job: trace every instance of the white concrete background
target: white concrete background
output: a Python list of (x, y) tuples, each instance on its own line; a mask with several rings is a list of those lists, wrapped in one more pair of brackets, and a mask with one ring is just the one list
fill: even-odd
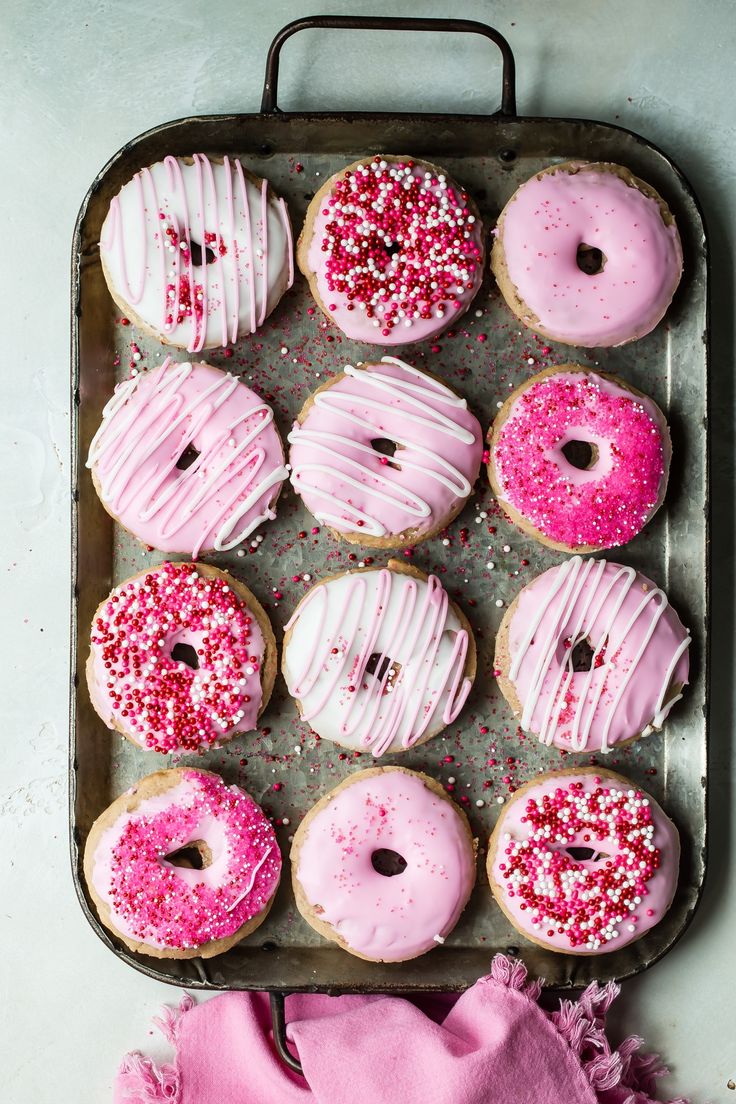
[[(689, 175), (707, 212), (713, 250), (714, 516), (714, 668), (711, 861), (705, 899), (692, 928), (666, 961), (625, 987), (618, 1020), (666, 1052), (677, 1074), (668, 1084), (700, 1101), (736, 1101), (726, 1082), (735, 1078), (736, 901), (732, 821), (733, 543), (733, 249), (736, 202), (736, 136), (733, 117), (733, 68), (736, 57), (736, 6), (729, 0), (559, 0), (555, 3), (466, 0), (454, 6), (434, 0), (374, 0), (370, 4), (290, 0), (155, 3), (151, 0), (65, 0), (59, 3), (0, 0), (2, 283), (1, 295), (0, 510), (3, 526), (1, 673), (4, 684), (0, 804), (0, 939), (4, 998), (0, 1002), (0, 1096), (10, 1104), (98, 1104), (109, 1099), (112, 1076), (124, 1050), (149, 1044), (149, 1017), (175, 993), (146, 979), (113, 958), (87, 927), (75, 898), (69, 871), (66, 818), (68, 499), (68, 279), (70, 238), (79, 203), (96, 171), (123, 142), (152, 125), (188, 114), (258, 109), (266, 47), (280, 25), (312, 11), (465, 16), (492, 22), (508, 37), (517, 57), (519, 108), (525, 114), (583, 116), (622, 123), (665, 148)], [(478, 110), (496, 106), (498, 75), (493, 49), (479, 39), (311, 33), (287, 45), (283, 58), (281, 104), (289, 107)]]

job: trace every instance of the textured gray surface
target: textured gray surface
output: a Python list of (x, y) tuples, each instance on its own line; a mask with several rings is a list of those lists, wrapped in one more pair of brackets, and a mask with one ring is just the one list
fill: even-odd
[[(185, 114), (257, 109), (266, 47), (277, 27), (306, 11), (300, 2), (219, 3), (216, 17), (188, 1), (161, 9), (142, 1), (21, 5), (4, 0), (0, 105), (6, 133), (6, 167), (0, 184), (7, 259), (3, 271), (4, 367), (2, 506), (6, 544), (4, 611), (5, 738), (0, 811), (3, 833), (3, 948), (11, 995), (0, 1011), (6, 1097), (15, 1104), (66, 1099), (83, 1103), (107, 1099), (114, 1066), (124, 1049), (147, 1044), (148, 1017), (172, 991), (147, 981), (114, 959), (84, 924), (69, 880), (65, 820), (68, 414), (68, 248), (75, 213), (90, 179), (110, 154), (131, 136), (159, 122)], [(734, 128), (729, 80), (736, 47), (732, 4), (626, 0), (595, 6), (575, 2), (486, 4), (468, 1), (457, 14), (495, 22), (517, 53), (521, 113), (581, 116), (619, 122), (662, 146), (686, 170), (705, 208), (713, 247), (714, 513), (714, 663), (711, 864), (703, 907), (681, 945), (648, 975), (627, 984), (619, 1006), (619, 1021), (666, 1051), (677, 1070), (676, 1086), (698, 1100), (729, 1101), (728, 1079), (736, 1076), (732, 1044), (736, 966), (733, 949), (734, 883), (732, 869), (733, 363)], [(280, 101), (284, 106), (480, 110), (496, 101), (497, 70), (488, 45), (386, 36), (345, 37), (315, 33), (286, 45)], [(325, 10), (397, 14), (396, 2), (376, 0), (372, 5), (331, 4)], [(413, 14), (446, 15), (444, 5), (430, 1), (405, 6)]]

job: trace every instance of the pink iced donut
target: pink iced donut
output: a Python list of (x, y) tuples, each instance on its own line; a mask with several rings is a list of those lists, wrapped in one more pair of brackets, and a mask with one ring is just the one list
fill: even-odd
[(678, 881), (680, 848), (677, 830), (653, 798), (617, 774), (594, 767), (572, 772), (549, 773), (522, 786), (504, 807), (490, 840), (487, 863), (489, 882), (498, 904), (518, 931), (531, 941), (555, 951), (586, 955), (615, 951), (641, 937), (664, 917), (672, 901)]
[(205, 564), (166, 563), (142, 572), (116, 587), (99, 607), (92, 623), (90, 654), (86, 671), (92, 706), (108, 727), (118, 731), (138, 746), (161, 752), (194, 751), (223, 743), (237, 734), (253, 730), (271, 695), (276, 671), (276, 643), (267, 615), (247, 587), (227, 573)]
[(437, 166), (404, 157), (378, 155), (352, 164), (330, 178), (311, 200), (297, 250), (297, 261), (320, 308), (353, 340), (392, 347), (435, 337), (463, 313), (478, 292), (482, 279), (485, 253), (482, 226), (474, 202)]
[(502, 691), (526, 731), (536, 734), (542, 743), (577, 752), (607, 752), (618, 745), (660, 728), (688, 682), (690, 637), (661, 589), (634, 569), (605, 561), (576, 557), (549, 569), (523, 588), (505, 614), (496, 639), (495, 671)]
[(87, 885), (103, 924), (135, 952), (166, 958), (211, 957), (228, 949), (264, 922), (279, 883), (282, 860), (273, 828), (259, 806), (238, 786), (228, 786), (216, 773), (185, 768), (157, 772), (143, 779), (115, 801), (93, 824), (85, 847), (84, 869)]
[[(512, 393), (496, 417), (490, 434), (489, 479), (502, 507), (516, 524), (546, 545), (562, 551), (591, 552), (623, 544), (635, 537), (658, 509), (665, 495), (671, 450), (669, 432), (664, 416), (652, 400), (611, 375), (599, 374), (575, 364), (567, 364), (535, 374)], [(571, 447), (588, 449), (586, 468), (572, 463), (565, 451)]]
[[(313, 514), (334, 532), (352, 542), (398, 549), (431, 536), (449, 524), (462, 508), (477, 478), (483, 449), (482, 432), (466, 401), (437, 379), (388, 356), (380, 362), (346, 367), (342, 373), (322, 386), (305, 404), (289, 436), (293, 486)], [(384, 452), (375, 447), (383, 442)]]
[(571, 162), (547, 168), (519, 187), (500, 214), (490, 262), (499, 287), (512, 311), (532, 330), (552, 340), (589, 347), (619, 345), (648, 334), (665, 315), (682, 274), (682, 249), (674, 218), (659, 193), (621, 166), (605, 163)]
[(176, 552), (197, 558), (201, 552), (228, 551), (245, 539), (262, 521), (276, 517), (273, 508), (287, 474), (281, 440), (274, 424), (272, 408), (236, 378), (204, 363), (174, 363), (168, 357), (159, 368), (138, 375), (119, 384), (103, 412), (103, 421), (91, 444), (87, 463), (106, 511), (143, 543), (166, 553)]
[(366, 769), (347, 778), (310, 810), (295, 834), (291, 852), (293, 885), (298, 909), (313, 928), (359, 958), (393, 963), (414, 958), (442, 943), (455, 926), (476, 882), (474, 841), (466, 817), (432, 778), (400, 767)]

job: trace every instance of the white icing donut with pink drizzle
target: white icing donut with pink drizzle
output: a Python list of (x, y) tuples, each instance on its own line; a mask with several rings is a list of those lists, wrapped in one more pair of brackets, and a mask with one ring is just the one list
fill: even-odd
[(189, 158), (170, 157), (138, 172), (113, 199), (101, 231), (100, 252), (104, 272), (112, 297), (129, 318), (165, 343), (193, 352), (235, 343), (241, 335), (255, 332), (294, 280), (291, 225), (285, 202), (273, 194), (267, 182), (250, 174), (237, 159), (211, 160), (201, 153)]
[(671, 904), (678, 882), (680, 849), (678, 831), (651, 796), (620, 775), (593, 767), (571, 772), (554, 772), (528, 783), (515, 793), (503, 810), (489, 843), (487, 866), (489, 882), (497, 902), (520, 933), (532, 941), (557, 952), (586, 955), (615, 951), (638, 939), (662, 919)]
[(302, 716), (319, 736), (358, 751), (372, 751), (374, 755), (401, 752), (432, 737), (456, 720), (469, 694), (476, 668), (475, 642), (469, 625), (435, 576), (429, 576), (392, 560), (386, 568), (360, 570), (330, 577), (311, 588), (286, 625), (282, 661), (285, 680)]
[(495, 672), (501, 688), (525, 730), (537, 735), (542, 743), (575, 752), (606, 752), (653, 729), (660, 729), (688, 681), (690, 636), (664, 594), (653, 582), (630, 567), (576, 556), (538, 576), (519, 593), (503, 618), (496, 641)]
[(445, 942), (467, 902), (475, 881), (474, 841), (466, 818), (431, 777), (397, 767), (367, 769), (348, 778), (316, 804), (298, 828), (292, 847), (292, 877), (298, 909), (312, 927), (356, 956), (374, 961), (395, 962), (414, 958)]
[(549, 167), (520, 186), (503, 209), (495, 233), (491, 262), (498, 284), (509, 306), (525, 325), (549, 339), (584, 347), (617, 346), (648, 334), (664, 316), (680, 280), (682, 269), (682, 249), (674, 218), (658, 193), (621, 166), (604, 163), (571, 162)]
[(275, 518), (274, 506), (287, 472), (281, 440), (274, 424), (273, 410), (238, 379), (207, 364), (176, 363), (167, 358), (159, 368), (142, 373), (118, 385), (103, 412), (103, 421), (91, 443), (87, 463), (101, 499), (108, 512), (143, 543), (166, 553), (176, 552), (196, 558), (203, 552), (231, 550), (248, 537), (263, 520)]
[[(281, 856), (273, 828), (260, 807), (238, 786), (229, 786), (215, 773), (182, 767), (147, 776), (118, 798), (93, 824), (86, 844), (84, 859), (85, 878), (103, 924), (135, 952), (163, 958), (211, 957), (224, 952), (260, 925), (265, 918), (280, 880)], [(176, 856), (186, 848), (200, 852), (201, 870)]]
[[(289, 435), (292, 484), (313, 514), (337, 534), (352, 542), (400, 549), (432, 535), (449, 524), (461, 510), (477, 477), (484, 447), (479, 422), (468, 409), (466, 401), (441, 382), (391, 356), (379, 362), (345, 367), (342, 374), (322, 386), (308, 401)], [(395, 446), (391, 456), (375, 446), (383, 440)]]

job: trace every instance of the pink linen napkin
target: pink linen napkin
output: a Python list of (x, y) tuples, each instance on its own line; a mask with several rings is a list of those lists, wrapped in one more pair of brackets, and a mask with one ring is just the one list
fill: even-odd
[(288, 1040), (302, 1062), (305, 1078), (291, 1072), (277, 1056), (272, 1042), (269, 1004), (266, 994), (229, 992), (196, 1006), (186, 995), (177, 1011), (166, 1009), (158, 1024), (176, 1049), (175, 1064), (158, 1066), (138, 1052), (124, 1058), (115, 1086), (115, 1104), (475, 1104), (653, 1104), (654, 1080), (666, 1071), (656, 1057), (639, 1054), (642, 1040), (633, 1035), (613, 1050), (605, 1033), (605, 1014), (620, 990), (616, 985), (591, 984), (577, 1000), (562, 1000), (558, 1011), (547, 1013), (538, 1006), (541, 981), (528, 982), (524, 963), (496, 955), (490, 974), (459, 997), (443, 1019), (436, 1003), (428, 1015), (409, 1000), (397, 997), (296, 995), (287, 998)]

